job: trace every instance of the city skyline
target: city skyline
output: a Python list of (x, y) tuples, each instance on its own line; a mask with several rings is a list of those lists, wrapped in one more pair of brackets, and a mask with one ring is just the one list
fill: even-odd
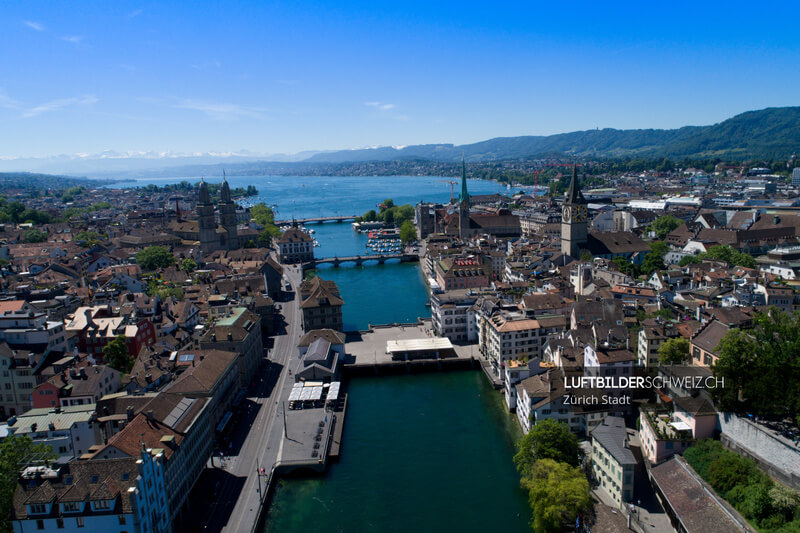
[(709, 6), (679, 6), (668, 11), (631, 4), (610, 7), (576, 3), (568, 12), (555, 6), (474, 5), (456, 4), (380, 6), (365, 3), (292, 5), (279, 3), (226, 5), (204, 4), (199, 9), (142, 2), (107, 5), (86, 2), (76, 5), (6, 4), (2, 23), (3, 79), (0, 83), (1, 157), (5, 159), (114, 152), (268, 154), (431, 143), (464, 144), (501, 136), (542, 135), (597, 128), (672, 128), (716, 123), (748, 110), (797, 104), (792, 90), (799, 76), (787, 67), (797, 59), (800, 46), (790, 32), (771, 29), (776, 12), (789, 19), (796, 6), (731, 4), (723, 13)]

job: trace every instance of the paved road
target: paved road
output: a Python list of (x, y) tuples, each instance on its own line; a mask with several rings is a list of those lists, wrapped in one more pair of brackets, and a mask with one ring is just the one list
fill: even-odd
[[(224, 468), (229, 475), (223, 477), (205, 525), (205, 531), (250, 532), (257, 517), (260, 503), (258, 467), (263, 467), (268, 474), (278, 459), (283, 435), (283, 420), (280, 397), (288, 376), (288, 363), (296, 359), (297, 343), (302, 333), (298, 302), (296, 297), (290, 301), (280, 302), (286, 322), (285, 332), (275, 336), (269, 364), (261, 367), (261, 375), (256, 377), (247, 394), (251, 412), (255, 411), (255, 416), (246, 417), (245, 427), (238, 430), (246, 433), (238, 453), (225, 459)], [(298, 288), (302, 279), (302, 274), (297, 268), (286, 268), (285, 274), (291, 281), (293, 292)], [(232, 504), (234, 497), (236, 501), (232, 510), (216, 508)]]

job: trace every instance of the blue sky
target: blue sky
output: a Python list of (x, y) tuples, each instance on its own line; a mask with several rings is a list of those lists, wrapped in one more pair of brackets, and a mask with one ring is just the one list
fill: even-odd
[(115, 151), (288, 153), (309, 150), (446, 142), (461, 144), (499, 136), (554, 133), (599, 127), (632, 128), (671, 128), (689, 124), (711, 124), (747, 110), (800, 104), (800, 39), (795, 28), (800, 8), (794, 3), (730, 2), (704, 6), (699, 2), (519, 2), (199, 2), (4, 2), (0, 13), (0, 158)]

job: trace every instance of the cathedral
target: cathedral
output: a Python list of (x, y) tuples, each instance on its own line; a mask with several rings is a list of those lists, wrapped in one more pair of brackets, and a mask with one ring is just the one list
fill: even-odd
[(230, 187), (224, 178), (220, 190), (220, 200), (218, 205), (219, 217), (219, 225), (217, 223), (207, 183), (201, 179), (198, 192), (197, 213), (197, 220), (178, 220), (170, 225), (169, 229), (174, 234), (184, 240), (199, 242), (200, 248), (204, 255), (218, 250), (230, 250), (239, 248), (240, 244), (237, 230), (236, 211), (236, 206), (231, 197)]

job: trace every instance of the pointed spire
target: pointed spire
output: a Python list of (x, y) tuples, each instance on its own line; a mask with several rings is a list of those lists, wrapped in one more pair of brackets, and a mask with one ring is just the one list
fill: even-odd
[(225, 176), (225, 172), (223, 169), (223, 180), (221, 185), (220, 196), (220, 201), (226, 203), (231, 202), (231, 195), (230, 188)]
[(469, 195), (467, 189), (466, 172), (464, 156), (462, 152), (462, 160), (461, 183), (461, 190), (460, 203), (466, 203), (468, 206), (469, 200)]
[(570, 204), (585, 204), (587, 203), (584, 197), (578, 184), (577, 175), (577, 164), (573, 164), (573, 170), (571, 179), (565, 203)]
[(202, 177), (199, 187), (198, 196), (198, 204), (205, 205), (211, 204), (210, 194), (208, 188), (207, 184)]

